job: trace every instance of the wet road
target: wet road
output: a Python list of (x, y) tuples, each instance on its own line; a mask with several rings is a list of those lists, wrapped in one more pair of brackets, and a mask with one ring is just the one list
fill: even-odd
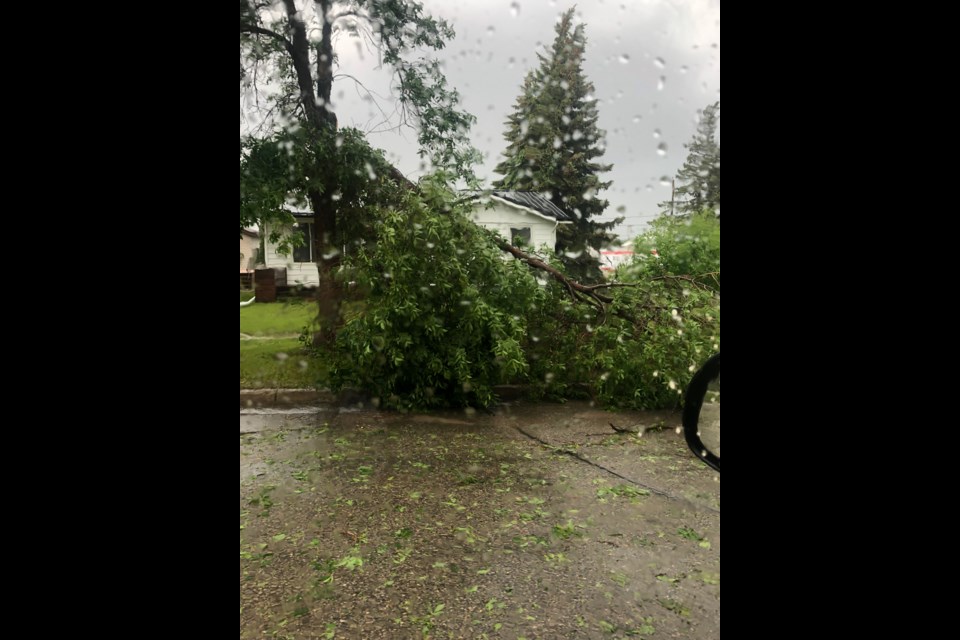
[[(455, 412), (428, 415), (314, 408), (241, 410), (240, 483), (240, 562), (241, 638), (714, 638), (720, 630), (720, 476), (692, 456), (678, 431), (680, 414), (599, 411), (584, 402), (561, 404), (516, 404), (500, 408), (495, 415)], [(610, 422), (644, 435), (614, 433)]]

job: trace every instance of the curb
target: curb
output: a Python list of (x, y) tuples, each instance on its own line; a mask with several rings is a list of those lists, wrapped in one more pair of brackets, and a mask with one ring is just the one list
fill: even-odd
[[(249, 408), (316, 405), (353, 406), (370, 404), (370, 397), (353, 389), (344, 389), (338, 395), (327, 389), (240, 389), (240, 409)], [(527, 392), (528, 387), (524, 385), (497, 385), (493, 389), (500, 402), (509, 402), (523, 399)]]
[(338, 400), (337, 396), (327, 389), (240, 389), (240, 408), (270, 407), (304, 405), (337, 404)]

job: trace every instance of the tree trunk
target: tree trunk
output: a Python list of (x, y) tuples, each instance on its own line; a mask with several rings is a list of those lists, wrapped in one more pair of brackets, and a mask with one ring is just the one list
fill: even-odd
[(309, 56), (309, 43), (307, 38), (305, 24), (296, 16), (297, 12), (294, 0), (284, 0), (284, 4), (290, 24), (290, 32), (291, 42), (290, 53), (297, 78), (301, 101), (307, 120), (319, 129), (326, 121), (326, 109), (318, 107), (313, 88), (313, 80), (311, 76)]
[[(290, 51), (296, 73), (302, 106), (309, 124), (314, 131), (320, 132), (326, 129), (337, 130), (336, 116), (330, 109), (330, 93), (332, 86), (332, 68), (333, 60), (331, 36), (331, 26), (326, 18), (330, 5), (329, 0), (319, 0), (322, 23), (322, 40), (318, 48), (316, 85), (321, 102), (315, 92), (309, 56), (310, 49), (304, 23), (298, 18), (294, 0), (284, 0), (284, 4), (291, 26), (290, 33), (292, 46)], [(330, 343), (335, 335), (339, 323), (341, 290), (333, 278), (341, 260), (337, 249), (336, 212), (330, 197), (332, 190), (328, 184), (327, 189), (313, 188), (308, 190), (308, 198), (314, 213), (314, 246), (316, 250), (315, 260), (318, 268), (319, 282), (317, 293), (320, 331), (314, 338), (314, 343)], [(318, 175), (319, 180), (323, 183), (325, 176)]]
[(308, 193), (315, 216), (314, 229), (315, 233), (314, 242), (319, 279), (317, 294), (320, 330), (314, 337), (314, 345), (330, 345), (336, 334), (340, 319), (340, 303), (342, 295), (341, 288), (335, 280), (335, 275), (340, 263), (340, 256), (335, 244), (336, 232), (336, 215), (328, 194), (321, 194), (318, 190), (312, 189)]
[(319, 4), (323, 15), (322, 36), (318, 49), (317, 64), (317, 93), (325, 113), (328, 117), (327, 122), (335, 129), (337, 128), (336, 115), (330, 109), (330, 101), (333, 79), (332, 25), (327, 18), (329, 10), (329, 0), (320, 0)]

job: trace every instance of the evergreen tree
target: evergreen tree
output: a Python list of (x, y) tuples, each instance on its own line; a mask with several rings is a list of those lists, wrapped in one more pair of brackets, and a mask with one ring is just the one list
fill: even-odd
[(716, 139), (716, 130), (719, 118), (720, 103), (716, 102), (703, 110), (696, 132), (691, 142), (683, 145), (689, 150), (687, 158), (677, 175), (677, 182), (682, 184), (676, 188), (673, 203), (662, 203), (662, 206), (674, 215), (688, 216), (705, 210), (712, 210), (719, 213), (720, 205), (720, 146)]
[(558, 251), (569, 273), (580, 281), (593, 282), (602, 279), (598, 259), (590, 254), (587, 249), (598, 250), (616, 237), (608, 231), (623, 219), (603, 223), (594, 221), (608, 207), (608, 201), (599, 197), (599, 193), (612, 183), (599, 180), (598, 174), (609, 171), (613, 166), (597, 162), (604, 151), (604, 132), (597, 127), (598, 114), (593, 84), (585, 78), (582, 67), (586, 41), (583, 24), (573, 25), (573, 8), (562, 15), (556, 27), (556, 37), (550, 49), (543, 54), (538, 53), (539, 67), (528, 73), (512, 114), (508, 117), (505, 138), (508, 143), (503, 159), (494, 170), (504, 177), (492, 183), (495, 188), (541, 192), (555, 204), (575, 217), (575, 224), (558, 227)]

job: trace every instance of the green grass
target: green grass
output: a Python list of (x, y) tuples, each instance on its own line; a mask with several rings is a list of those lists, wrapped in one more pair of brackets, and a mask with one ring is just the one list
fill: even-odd
[(300, 342), (295, 338), (290, 339), (240, 340), (240, 388), (311, 388), (318, 384), (322, 384), (326, 372), (316, 359), (311, 359), (302, 353)]
[[(306, 325), (311, 324), (317, 313), (316, 303), (308, 300), (292, 299), (288, 302), (264, 303), (256, 302), (240, 309), (240, 333), (268, 339), (240, 340), (240, 388), (312, 388), (325, 383), (326, 371), (321, 359), (310, 358), (303, 353), (300, 342), (296, 337)], [(241, 299), (245, 296), (242, 290)]]
[(299, 334), (305, 325), (312, 322), (317, 314), (316, 302), (296, 300), (289, 302), (263, 303), (255, 302), (249, 306), (240, 309), (240, 332), (250, 335), (259, 336), (271, 336)]
[(253, 290), (246, 290), (240, 289), (240, 302), (244, 302), (255, 296)]

